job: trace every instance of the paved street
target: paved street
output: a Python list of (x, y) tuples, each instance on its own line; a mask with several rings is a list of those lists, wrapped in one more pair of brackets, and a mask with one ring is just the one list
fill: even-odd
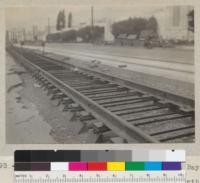
[(81, 43), (82, 44), (72, 43), (51, 43), (46, 45), (48, 46), (46, 47), (57, 48), (65, 48), (69, 50), (77, 51), (87, 53), (100, 54), (112, 56), (116, 56), (132, 58), (141, 58), (151, 60), (155, 60), (171, 62), (177, 62), (189, 64), (193, 64), (194, 62), (194, 53), (191, 47), (180, 47), (182, 46), (175, 48), (157, 48), (149, 49), (137, 47), (131, 47), (123, 46), (125, 47), (119, 46), (108, 46), (91, 44)]
[[(193, 51), (189, 49), (171, 48), (155, 48), (150, 50), (143, 48), (124, 47), (104, 46), (95, 45), (87, 44), (68, 44), (54, 43), (52, 44), (47, 44), (45, 50), (46, 51), (72, 57), (83, 61), (90, 62), (93, 60), (99, 61), (103, 64), (112, 66), (116, 67), (125, 66), (122, 70), (130, 70), (142, 73), (158, 76), (174, 80), (184, 81), (185, 82), (194, 83), (194, 55)], [(29, 46), (25, 46), (29, 48), (42, 49), (41, 47)]]

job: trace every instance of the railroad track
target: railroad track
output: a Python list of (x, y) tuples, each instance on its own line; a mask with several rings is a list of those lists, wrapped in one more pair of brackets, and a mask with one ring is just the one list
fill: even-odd
[(193, 142), (195, 133), (194, 116), (194, 111), (185, 111), (177, 105), (166, 101), (152, 95), (150, 93), (144, 92), (133, 87), (126, 86), (84, 71), (68, 65), (64, 65), (54, 60), (27, 50), (18, 48), (13, 48), (8, 50), (26, 67), (33, 72), (33, 75), (48, 92), (52, 100), (58, 100), (58, 105), (64, 105), (64, 110), (70, 110), (78, 113), (81, 121), (91, 127), (95, 132), (102, 135), (109, 132), (113, 132), (109, 142), (134, 143), (157, 143), (164, 142), (168, 143), (181, 142)]

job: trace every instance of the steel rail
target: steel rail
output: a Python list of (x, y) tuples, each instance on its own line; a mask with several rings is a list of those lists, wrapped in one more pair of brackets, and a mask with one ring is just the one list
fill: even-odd
[(21, 54), (20, 54), (12, 48), (11, 49), (13, 50), (9, 50), (15, 57), (19, 59), (22, 64), (33, 72), (37, 72), (39, 73), (48, 80), (49, 80), (65, 94), (70, 98), (82, 106), (85, 110), (89, 112), (98, 120), (102, 122), (114, 132), (121, 137), (125, 139), (129, 142), (144, 142), (159, 143), (159, 141), (147, 134), (138, 128), (129, 124), (124, 120), (120, 118), (111, 112), (107, 110), (100, 105), (90, 99), (74, 89), (65, 83), (61, 81), (54, 76), (38, 66), (32, 63)]

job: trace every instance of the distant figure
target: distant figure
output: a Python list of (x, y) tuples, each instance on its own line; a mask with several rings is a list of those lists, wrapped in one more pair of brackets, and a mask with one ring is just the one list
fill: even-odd
[(45, 48), (45, 41), (42, 41), (43, 52), (42, 50), (44, 56)]
[(21, 41), (20, 44), (22, 47), (24, 45), (24, 41)]
[(42, 47), (45, 47), (45, 41), (42, 41)]

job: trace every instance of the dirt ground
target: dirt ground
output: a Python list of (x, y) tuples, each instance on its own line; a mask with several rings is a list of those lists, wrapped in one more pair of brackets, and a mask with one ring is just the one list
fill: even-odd
[(50, 100), (50, 97), (43, 91), (41, 87), (24, 68), (20, 66), (15, 62), (11, 56), (7, 54), (6, 56), (7, 60), (6, 65), (7, 70), (6, 79), (6, 88), (7, 92), (6, 99), (6, 142), (9, 144), (44, 144), (67, 143), (84, 143), (88, 142), (89, 134), (86, 132), (79, 133), (83, 127), (83, 123), (76, 119), (75, 120), (71, 120), (73, 117), (73, 113), (69, 112), (63, 112), (61, 107), (57, 107), (55, 101)]

